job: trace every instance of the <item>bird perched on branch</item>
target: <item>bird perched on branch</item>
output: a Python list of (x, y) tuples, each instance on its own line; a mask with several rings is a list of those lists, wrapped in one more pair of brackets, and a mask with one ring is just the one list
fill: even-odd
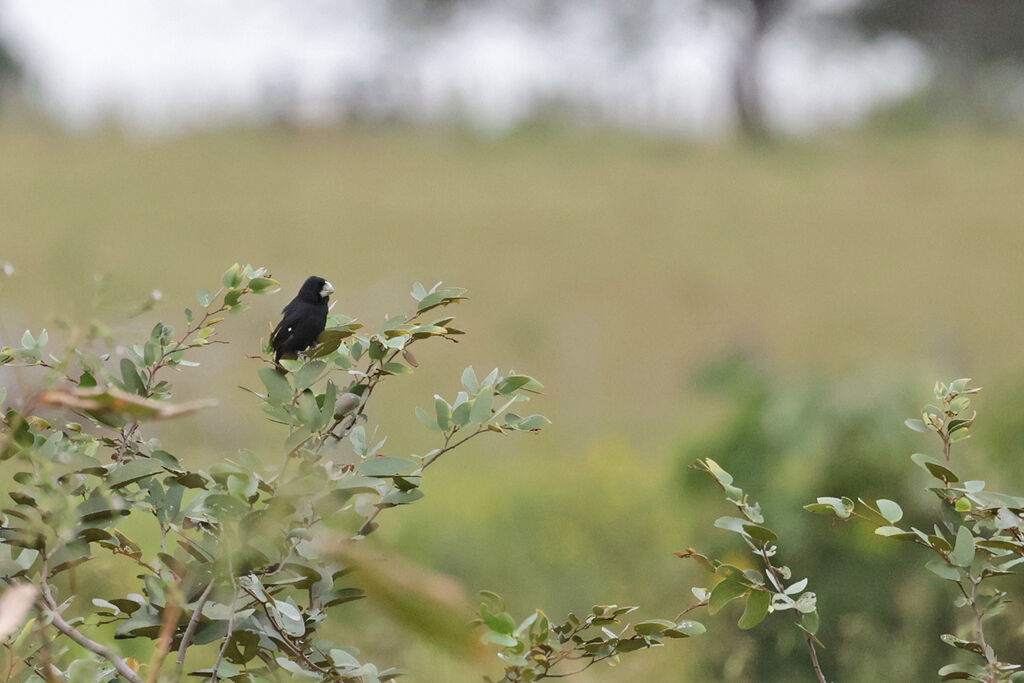
[(283, 317), (271, 335), (271, 345), (275, 352), (275, 362), (279, 362), (284, 354), (294, 355), (314, 345), (325, 328), (328, 311), (328, 298), (335, 288), (322, 277), (310, 276), (304, 283), (295, 298), (282, 309)]

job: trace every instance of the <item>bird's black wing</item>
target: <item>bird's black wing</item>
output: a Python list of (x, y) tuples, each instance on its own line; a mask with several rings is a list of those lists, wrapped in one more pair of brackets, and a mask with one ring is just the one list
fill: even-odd
[(282, 309), (282, 318), (271, 334), (270, 341), (272, 347), (275, 351), (279, 350), (282, 344), (290, 334), (295, 321), (295, 316), (293, 312), (293, 307), (296, 302), (294, 300)]
[(288, 353), (296, 353), (305, 349), (314, 344), (324, 328), (326, 320), (326, 306), (311, 304), (301, 301), (293, 301), (284, 308), (282, 320), (277, 326), (271, 336), (271, 344), (275, 351), (275, 359), (279, 361), (282, 355)]

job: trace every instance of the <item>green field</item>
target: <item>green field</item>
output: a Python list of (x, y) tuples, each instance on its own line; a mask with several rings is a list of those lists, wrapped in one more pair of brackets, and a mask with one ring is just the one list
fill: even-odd
[[(235, 385), (253, 384), (259, 340), (302, 279), (314, 272), (335, 283), (339, 311), (373, 320), (408, 308), (410, 283), (442, 281), (469, 288), (471, 299), (456, 310), (464, 341), (418, 352), (423, 368), (381, 398), (386, 405), (371, 421), (387, 425), (390, 452), (423, 452), (434, 446), (411, 412), (435, 392), (454, 393), (462, 366), (513, 368), (540, 378), (548, 388), (535, 406), (555, 423), (541, 434), (468, 446), (430, 472), (423, 502), (386, 517), (380, 537), (411, 557), (463, 580), (469, 590), (489, 588), (508, 596), (517, 615), (541, 605), (553, 615), (599, 603), (640, 601), (649, 617), (666, 603), (685, 607), (694, 580), (670, 554), (710, 535), (679, 490), (678, 456), (720, 433), (732, 404), (705, 400), (693, 383), (693, 372), (738, 349), (793, 383), (870, 377), (872, 390), (913, 379), (922, 403), (933, 379), (972, 376), (989, 385), (1023, 364), (1024, 280), (1024, 138), (947, 132), (903, 138), (847, 134), (816, 142), (788, 142), (754, 148), (724, 143), (704, 145), (607, 133), (535, 130), (487, 141), (459, 131), (364, 127), (315, 130), (247, 129), (139, 142), (109, 132), (73, 137), (42, 126), (0, 125), (0, 257), (18, 270), (0, 289), (0, 345), (13, 342), (25, 328), (54, 327), (54, 316), (84, 322), (99, 314), (126, 340), (148, 332), (157, 316), (171, 322), (235, 260), (268, 266), (286, 289), (227, 326), (231, 346), (211, 349), (202, 366), (183, 378), (180, 396), (221, 398), (221, 409), (163, 430), (164, 439), (200, 462), (230, 455), (229, 448), (265, 449), (270, 427), (251, 424), (258, 412)], [(455, 662), (360, 604), (347, 614), (369, 615), (379, 642), (365, 652), (412, 670), (411, 681), (474, 680), (498, 668)], [(595, 667), (584, 681), (685, 680), (682, 670), (704, 647), (694, 639), (625, 661), (618, 669)], [(136, 319), (126, 317), (156, 288), (164, 295), (156, 310)], [(744, 649), (752, 642), (720, 618), (720, 627)], [(723, 679), (750, 680), (743, 666), (716, 674)], [(32, 373), (22, 370), (14, 383), (31, 384)], [(347, 625), (357, 645), (364, 627)]]

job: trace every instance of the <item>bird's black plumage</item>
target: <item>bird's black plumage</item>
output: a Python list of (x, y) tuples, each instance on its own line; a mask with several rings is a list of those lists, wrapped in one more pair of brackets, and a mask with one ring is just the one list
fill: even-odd
[(271, 335), (271, 345), (275, 351), (275, 361), (279, 361), (284, 354), (297, 354), (313, 345), (325, 328), (328, 311), (328, 297), (334, 290), (333, 286), (323, 278), (311, 275), (304, 283), (296, 296), (282, 311), (283, 317)]

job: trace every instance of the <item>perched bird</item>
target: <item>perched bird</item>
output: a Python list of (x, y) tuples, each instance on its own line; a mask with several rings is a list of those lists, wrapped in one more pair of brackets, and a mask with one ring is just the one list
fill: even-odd
[(322, 277), (310, 276), (304, 283), (295, 298), (282, 309), (283, 317), (271, 335), (271, 345), (275, 351), (275, 361), (279, 362), (284, 354), (296, 354), (314, 345), (325, 328), (328, 311), (328, 298), (335, 288)]

